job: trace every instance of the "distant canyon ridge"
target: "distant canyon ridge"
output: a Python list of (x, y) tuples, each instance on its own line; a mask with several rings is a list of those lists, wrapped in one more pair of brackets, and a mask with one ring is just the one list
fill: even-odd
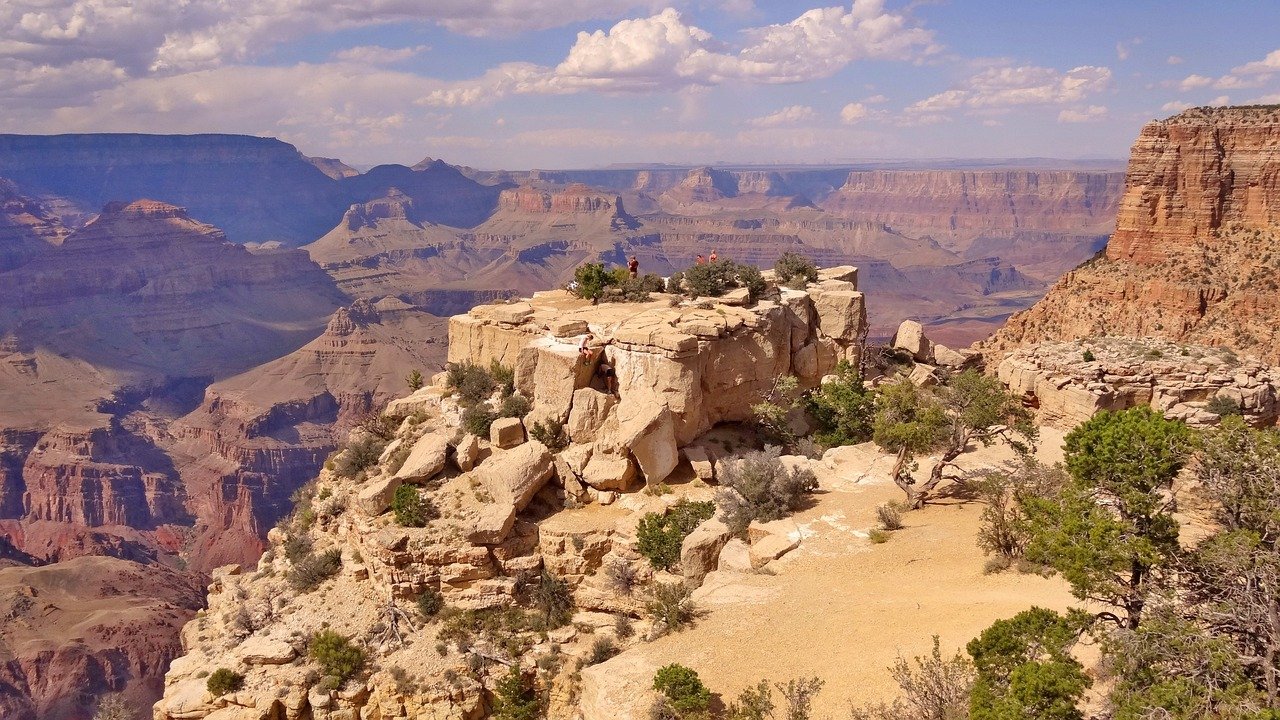
[[(0, 667), (0, 717), (76, 718), (103, 692), (122, 691), (141, 705), (158, 697), (165, 665), (180, 652), (177, 629), (201, 604), (205, 574), (218, 565), (255, 563), (267, 530), (289, 510), (291, 494), (315, 475), (339, 433), (405, 390), (404, 376), (415, 368), (430, 376), (445, 360), (445, 317), (486, 301), (563, 284), (582, 262), (620, 263), (635, 254), (643, 271), (667, 275), (710, 253), (766, 267), (786, 250), (810, 256), (823, 265), (857, 264), (868, 297), (872, 339), (885, 337), (907, 316), (925, 321), (931, 337), (957, 347), (979, 339), (1037, 300), (1059, 276), (1099, 253), (1113, 229), (1126, 179), (1119, 163), (1021, 162), (875, 163), (812, 167), (639, 167), (554, 171), (480, 171), (435, 160), (356, 171), (335, 158), (311, 158), (275, 139), (228, 135), (0, 135), (0, 397), (0, 612), (13, 619), (0, 634), (9, 661)], [(123, 578), (122, 601), (113, 601), (113, 577)]]

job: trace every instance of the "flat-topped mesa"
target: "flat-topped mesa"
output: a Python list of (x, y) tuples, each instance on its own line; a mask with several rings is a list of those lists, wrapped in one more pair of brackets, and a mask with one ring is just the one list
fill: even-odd
[(1043, 423), (1069, 429), (1104, 410), (1117, 411), (1136, 406), (1148, 406), (1171, 419), (1179, 419), (1197, 427), (1216, 424), (1224, 413), (1238, 412), (1254, 426), (1275, 425), (1280, 414), (1280, 371), (1251, 359), (1242, 359), (1228, 349), (1178, 344), (1153, 338), (1098, 337), (1066, 342), (1047, 342), (1015, 351), (1003, 359), (997, 370), (998, 378), (1037, 411)]
[(1167, 260), (1178, 251), (1200, 247), (1211, 232), (1236, 222), (1248, 228), (1265, 228), (1280, 222), (1280, 106), (1224, 108), (1193, 108), (1173, 117), (1145, 125), (1132, 148), (1125, 193), (1121, 201), (1116, 230), (1107, 248), (1107, 258), (1143, 264), (1155, 264)]
[[(684, 446), (718, 423), (750, 419), (752, 405), (761, 401), (781, 375), (795, 374), (806, 387), (816, 385), (842, 359), (858, 362), (867, 321), (863, 294), (857, 291), (857, 269), (847, 266), (822, 270), (820, 280), (804, 291), (770, 287), (762, 300), (747, 308), (742, 289), (725, 297), (682, 301), (675, 296), (655, 294), (651, 302), (592, 304), (560, 289), (508, 304), (484, 305), (449, 320), (449, 360), (488, 366), (493, 361), (514, 368), (516, 388), (534, 401), (532, 419), (555, 418), (566, 422), (574, 441), (594, 442), (595, 451), (622, 460), (632, 455), (648, 483), (660, 482), (675, 468), (677, 447)], [(602, 359), (616, 369), (618, 402), (604, 396), (596, 370)], [(587, 331), (593, 334), (591, 359), (584, 361), (578, 348)]]

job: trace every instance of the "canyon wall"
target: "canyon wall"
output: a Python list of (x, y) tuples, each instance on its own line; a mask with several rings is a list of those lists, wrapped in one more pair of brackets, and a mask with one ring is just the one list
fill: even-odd
[(1274, 363), (1280, 361), (1280, 332), (1275, 321), (1275, 309), (1280, 305), (1280, 109), (1272, 107), (1194, 109), (1144, 127), (1134, 146), (1116, 229), (1104, 255), (1063, 276), (1035, 306), (1012, 317), (1007, 325), (980, 346), (989, 355), (999, 357), (1013, 348), (1045, 340), (1065, 340), (1096, 335), (1136, 335), (1233, 348)]
[(1124, 196), (1121, 201), (1115, 230), (1105, 256), (1111, 261), (1125, 261), (1142, 265), (1157, 265), (1176, 255), (1203, 250), (1213, 243), (1206, 242), (1214, 233), (1233, 225), (1251, 229), (1271, 229), (1280, 222), (1280, 108), (1191, 109), (1164, 121), (1150, 123), (1143, 128), (1132, 149)]
[(306, 158), (293, 146), (273, 138), (233, 135), (72, 134), (54, 136), (0, 135), (0, 177), (15, 181), (29, 196), (56, 198), (62, 219), (75, 226), (108, 203), (152, 199), (187, 208), (194, 215), (222, 229), (237, 243), (279, 242), (291, 246), (305, 245), (331, 229), (349, 205), (376, 199), (397, 187), (416, 201), (420, 219), (462, 227), (475, 225), (493, 212), (501, 187), (478, 184), (444, 162), (434, 162), (415, 170), (400, 165), (383, 165), (361, 174), (333, 159)]
[[(1041, 257), (1048, 255), (1064, 240), (1104, 236), (1112, 229), (1124, 178), (1122, 173), (1027, 170), (940, 171), (879, 171), (851, 171), (843, 186), (821, 201), (821, 207), (832, 214), (878, 222), (910, 235), (928, 235), (949, 248), (964, 252), (977, 244), (981, 252), (1000, 256), (1017, 237), (1030, 233), (1038, 235)], [(1047, 232), (1065, 235), (1048, 242)]]

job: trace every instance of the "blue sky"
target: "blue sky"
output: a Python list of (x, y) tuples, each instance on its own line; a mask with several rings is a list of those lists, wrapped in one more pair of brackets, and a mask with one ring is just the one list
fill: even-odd
[(1040, 2), (859, 0), (849, 3), (747, 0), (70, 0), (8, 0), (0, 6), (0, 128), (12, 132), (235, 132), (281, 137), (308, 154), (340, 157), (353, 164), (413, 163), (425, 156), (486, 168), (594, 167), (614, 163), (821, 163), (863, 158), (1007, 157), (1123, 158), (1142, 124), (1195, 104), (1280, 103), (1280, 2), (1261, 2)]

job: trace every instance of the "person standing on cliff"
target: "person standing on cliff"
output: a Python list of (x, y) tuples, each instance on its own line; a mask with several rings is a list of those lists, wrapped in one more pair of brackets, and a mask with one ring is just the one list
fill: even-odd
[(638, 275), (639, 262), (636, 256), (632, 255), (629, 259), (628, 264), (628, 271), (631, 278), (636, 278)]
[(706, 261), (702, 255), (698, 254), (695, 259), (695, 265), (702, 265), (706, 264)]
[(718, 260), (718, 256), (714, 248), (708, 258), (710, 263), (716, 263)]

